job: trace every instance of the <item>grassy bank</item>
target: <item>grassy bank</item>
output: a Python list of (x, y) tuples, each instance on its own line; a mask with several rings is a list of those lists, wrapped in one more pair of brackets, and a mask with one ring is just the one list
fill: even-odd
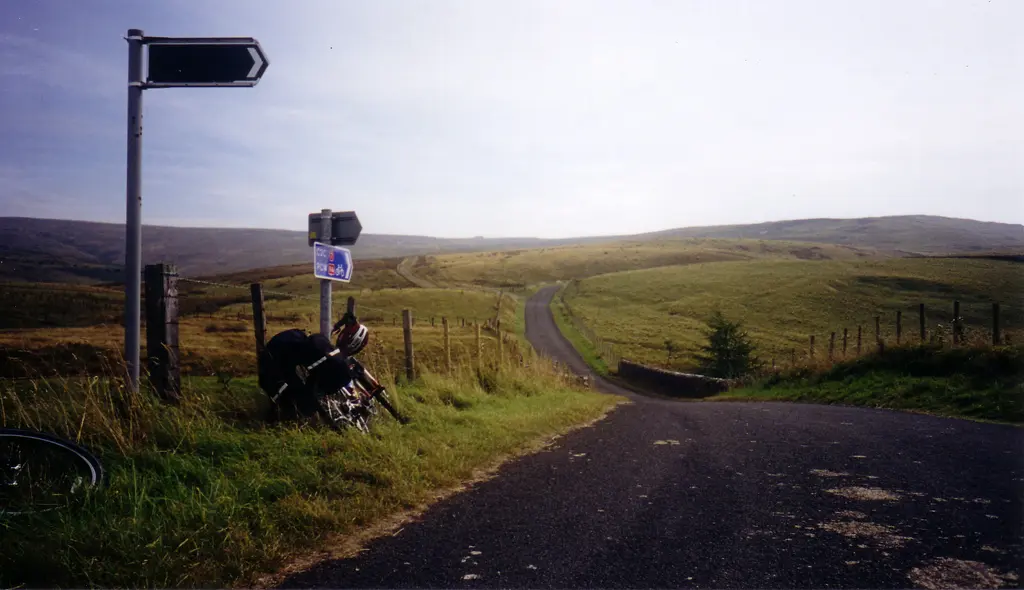
[(0, 585), (157, 587), (249, 585), (259, 576), (324, 543), (333, 542), (392, 513), (421, 505), (440, 489), (456, 484), (499, 456), (518, 453), (538, 440), (599, 416), (617, 401), (611, 397), (575, 390), (545, 363), (532, 363), (529, 368), (481, 374), (466, 370), (454, 377), (425, 376), (422, 380), (393, 390), (398, 407), (414, 420), (407, 427), (381, 417), (370, 435), (338, 434), (310, 424), (268, 427), (258, 420), (264, 401), (252, 379), (236, 379), (226, 383), (207, 378), (186, 379), (185, 403), (175, 409), (157, 405), (144, 395), (132, 400), (119, 415), (103, 380), (7, 382), (0, 391), (4, 425), (43, 429), (81, 440), (100, 455), (110, 473), (109, 488), (64, 511), (3, 521), (4, 550), (0, 555)]
[(576, 328), (566, 307), (560, 296), (556, 295), (551, 304), (552, 315), (560, 332), (572, 345), (591, 369), (597, 374), (603, 376), (609, 376), (610, 368), (601, 355), (597, 347), (582, 333)]
[(974, 348), (948, 349), (915, 346), (893, 348), (880, 355), (876, 353), (836, 365), (821, 371), (806, 368), (772, 377), (756, 385), (732, 391), (709, 399), (716, 400), (777, 400), (850, 405), (926, 412), (937, 415), (1016, 423), (1024, 423), (1024, 347)]
[[(583, 280), (565, 296), (574, 311), (593, 331), (613, 344), (624, 358), (671, 369), (692, 370), (695, 348), (704, 341), (705, 321), (714, 309), (719, 309), (730, 319), (742, 321), (766, 362), (774, 355), (780, 363), (789, 363), (792, 349), (802, 358), (807, 352), (809, 335), (816, 335), (817, 357), (826, 356), (830, 332), (837, 332), (836, 356), (840, 356), (843, 327), (849, 329), (848, 356), (854, 356), (858, 326), (862, 326), (864, 351), (873, 348), (875, 315), (881, 317), (881, 336), (891, 345), (895, 344), (895, 312), (902, 311), (904, 342), (918, 340), (918, 303), (925, 303), (928, 334), (935, 334), (943, 327), (948, 340), (954, 300), (959, 300), (970, 338), (986, 339), (990, 330), (992, 302), (1000, 302), (1003, 331), (1017, 342), (1024, 340), (1024, 307), (1019, 296), (1024, 287), (1024, 265), (1013, 261), (901, 258), (853, 261), (826, 260), (820, 261), (763, 260), (754, 262), (718, 262), (608, 274)], [(672, 339), (680, 350), (672, 364), (667, 363), (665, 340)]]

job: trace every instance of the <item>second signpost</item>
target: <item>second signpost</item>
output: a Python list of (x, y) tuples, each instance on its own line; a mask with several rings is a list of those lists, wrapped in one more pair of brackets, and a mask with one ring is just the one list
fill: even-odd
[(329, 338), (333, 322), (331, 301), (332, 293), (332, 281), (350, 282), (352, 276), (353, 264), (351, 253), (347, 248), (341, 247), (356, 244), (362, 228), (355, 211), (334, 212), (330, 209), (324, 209), (319, 213), (309, 213), (309, 244), (314, 250), (314, 276), (320, 279), (320, 334)]

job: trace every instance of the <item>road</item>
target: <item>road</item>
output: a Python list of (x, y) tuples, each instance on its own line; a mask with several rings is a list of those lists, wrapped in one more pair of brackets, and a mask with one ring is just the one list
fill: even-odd
[[(598, 379), (597, 387), (632, 398), (596, 425), (569, 434), (552, 447), (504, 466), (498, 476), (440, 503), (395, 536), (377, 540), (356, 558), (325, 562), (285, 580), (285, 587), (683, 588), (793, 588), (1020, 587), (1023, 557), (1024, 432), (1012, 427), (888, 411), (802, 404), (685, 402), (636, 396)], [(527, 335), (538, 349), (583, 372), (587, 368), (556, 330), (547, 305), (554, 291), (546, 288), (528, 302)]]

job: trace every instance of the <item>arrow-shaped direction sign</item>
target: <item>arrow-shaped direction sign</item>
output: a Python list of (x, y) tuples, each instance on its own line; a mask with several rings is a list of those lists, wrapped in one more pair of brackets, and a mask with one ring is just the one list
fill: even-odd
[[(357, 241), (362, 229), (361, 223), (354, 211), (345, 211), (343, 212), (333, 212), (331, 218), (331, 235), (328, 242), (333, 245), (354, 245)], [(311, 213), (308, 217), (308, 242), (311, 247), (315, 243), (324, 241), (320, 235), (321, 227), (321, 213)]]
[(142, 40), (148, 47), (148, 73), (145, 86), (149, 88), (210, 86), (215, 87), (250, 87), (256, 85), (269, 65), (269, 61), (256, 40), (248, 37), (226, 38), (170, 38), (146, 37)]

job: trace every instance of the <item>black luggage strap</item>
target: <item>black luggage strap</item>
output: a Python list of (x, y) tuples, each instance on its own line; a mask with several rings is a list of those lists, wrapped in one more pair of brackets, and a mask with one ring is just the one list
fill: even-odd
[(310, 372), (328, 359), (328, 357), (332, 357), (341, 353), (340, 349), (335, 349), (317, 361), (307, 367), (307, 371)]

